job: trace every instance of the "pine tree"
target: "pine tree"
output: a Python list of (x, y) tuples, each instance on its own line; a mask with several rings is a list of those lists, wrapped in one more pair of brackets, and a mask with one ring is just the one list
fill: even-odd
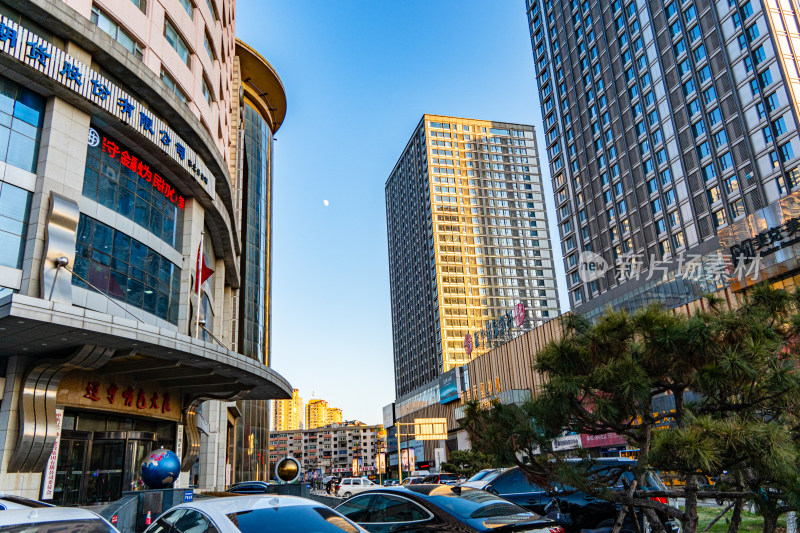
[[(468, 406), (464, 423), (474, 448), (508, 464), (517, 464), (531, 481), (545, 488), (561, 483), (620, 504), (624, 512), (638, 507), (658, 532), (667, 518), (679, 518), (686, 533), (697, 532), (697, 498), (733, 499), (735, 505), (730, 532), (735, 532), (743, 503), (754, 500), (765, 519), (764, 533), (772, 533), (779, 515), (796, 507), (800, 456), (797, 439), (800, 434), (800, 382), (797, 341), (800, 337), (800, 297), (765, 286), (752, 288), (741, 308), (728, 310), (717, 298), (707, 297), (703, 310), (690, 316), (651, 305), (633, 314), (607, 311), (594, 324), (575, 314), (563, 317), (563, 336), (537, 354), (535, 369), (548, 379), (532, 401), (520, 407), (495, 404), (487, 410), (474, 403)], [(564, 462), (562, 454), (552, 452), (551, 440), (566, 433), (601, 435), (611, 432), (624, 436), (640, 452), (632, 483), (610, 471), (605, 475), (592, 474), (585, 466)], [(674, 473), (683, 485), (660, 493), (639, 491), (649, 470)], [(672, 399), (675, 409), (659, 412), (653, 409), (654, 400)], [(650, 499), (659, 496), (685, 499), (684, 508)], [(721, 480), (710, 490), (701, 488), (707, 477)], [(612, 491), (607, 488), (614, 480), (623, 483), (625, 491)]]

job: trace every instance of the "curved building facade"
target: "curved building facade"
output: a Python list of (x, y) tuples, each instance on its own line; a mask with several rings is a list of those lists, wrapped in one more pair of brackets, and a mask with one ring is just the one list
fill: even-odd
[(0, 0), (0, 246), (0, 391), (0, 485), (6, 490), (64, 505), (88, 505), (116, 500), (124, 491), (144, 488), (137, 474), (143, 456), (161, 446), (175, 450), (183, 461), (178, 486), (217, 489), (244, 479), (265, 479), (268, 474), (268, 400), (291, 398), (291, 385), (269, 367), (270, 321), (272, 138), (286, 115), (286, 93), (273, 67), (250, 47), (234, 38), (234, 2), (218, 0)]

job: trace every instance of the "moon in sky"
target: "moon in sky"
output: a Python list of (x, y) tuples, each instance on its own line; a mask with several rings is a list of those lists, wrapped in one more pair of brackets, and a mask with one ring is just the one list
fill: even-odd
[(323, 200), (323, 203), (325, 207), (329, 206), (329, 204), (330, 204), (328, 200), (326, 199), (327, 200)]

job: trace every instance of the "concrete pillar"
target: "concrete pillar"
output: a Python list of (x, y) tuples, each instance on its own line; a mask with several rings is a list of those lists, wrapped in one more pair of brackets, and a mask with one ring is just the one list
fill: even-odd
[(200, 235), (204, 225), (204, 209), (195, 198), (190, 198), (186, 200), (184, 212), (184, 231), (182, 240), (183, 244), (182, 250), (183, 262), (181, 273), (181, 294), (190, 296), (184, 297), (179, 306), (178, 332), (189, 335), (194, 329), (194, 324), (190, 325), (189, 302), (196, 300), (196, 293), (193, 289), (192, 279), (196, 264), (198, 248), (200, 243)]

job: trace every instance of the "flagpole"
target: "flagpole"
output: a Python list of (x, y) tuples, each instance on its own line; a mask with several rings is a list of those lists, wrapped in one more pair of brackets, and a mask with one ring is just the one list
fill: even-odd
[(200, 241), (196, 266), (197, 303), (196, 314), (196, 338), (199, 338), (200, 322), (201, 296), (201, 283), (203, 255), (204, 230), (201, 230)]

